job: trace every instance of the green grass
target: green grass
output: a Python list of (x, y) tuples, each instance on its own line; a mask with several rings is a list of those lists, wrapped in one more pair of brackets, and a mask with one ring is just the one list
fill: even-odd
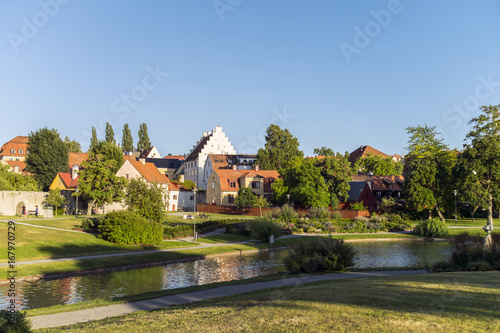
[(203, 243), (209, 243), (213, 244), (218, 243), (232, 243), (245, 241), (252, 240), (250, 239), (252, 238), (243, 236), (223, 233), (225, 234), (221, 234), (198, 238), (198, 242)]
[(58, 217), (60, 218), (48, 219), (17, 219), (14, 221), (35, 225), (51, 227), (69, 230), (73, 230), (75, 228), (80, 228), (83, 218), (78, 218)]
[(491, 332), (500, 331), (500, 272), (473, 273), (468, 272), (336, 280), (262, 291), (181, 306), (170, 307), (150, 312), (141, 311), (128, 315), (63, 328), (47, 329), (39, 332), (60, 332), (70, 330), (74, 332), (194, 332), (381, 332)]
[[(461, 227), (466, 226), (484, 227), (486, 224), (486, 218), (475, 218), (475, 219), (474, 223), (471, 218), (458, 218), (457, 221), (457, 226)], [(448, 226), (455, 226), (455, 222), (454, 218), (450, 218), (452, 219), (446, 219), (446, 222)]]

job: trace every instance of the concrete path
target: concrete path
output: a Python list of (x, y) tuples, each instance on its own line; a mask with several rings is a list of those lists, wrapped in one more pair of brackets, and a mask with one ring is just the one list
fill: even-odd
[(294, 286), (306, 283), (340, 279), (411, 275), (428, 273), (424, 270), (404, 270), (400, 271), (379, 271), (344, 273), (333, 273), (321, 275), (307, 275), (272, 281), (227, 286), (161, 297), (153, 299), (132, 302), (82, 310), (39, 316), (30, 317), (34, 329), (62, 326), (102, 319), (132, 313), (138, 311), (148, 311), (174, 305), (179, 305), (252, 292), (262, 290), (290, 286)]

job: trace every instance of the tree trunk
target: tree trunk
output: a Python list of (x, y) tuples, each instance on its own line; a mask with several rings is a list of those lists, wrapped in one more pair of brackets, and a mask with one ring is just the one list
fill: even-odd
[(92, 200), (88, 202), (87, 215), (92, 215), (92, 210), (94, 206), (95, 202), (95, 200)]
[(436, 204), (435, 208), (438, 216), (443, 223), (447, 222), (446, 221), (439, 208), (438, 204)]
[(490, 231), (494, 230), (493, 229), (493, 198), (492, 194), (489, 194), (489, 198), (487, 214), (487, 220), (486, 229), (488, 229)]
[(261, 212), (262, 207), (259, 207), (260, 218), (262, 218), (262, 210)]

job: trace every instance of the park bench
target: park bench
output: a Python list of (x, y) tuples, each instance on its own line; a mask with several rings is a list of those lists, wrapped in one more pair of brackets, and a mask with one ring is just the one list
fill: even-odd
[(36, 210), (28, 210), (28, 215), (36, 215)]

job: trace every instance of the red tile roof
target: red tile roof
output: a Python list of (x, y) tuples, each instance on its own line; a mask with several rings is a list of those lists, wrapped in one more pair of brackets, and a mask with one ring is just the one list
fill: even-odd
[(393, 176), (395, 175), (387, 176), (379, 176), (375, 175), (371, 176), (367, 175), (352, 175), (352, 181), (360, 182), (361, 181), (371, 181), (371, 187), (372, 191), (402, 191), (402, 186), (404, 182), (404, 176)]
[[(261, 170), (257, 171), (253, 170), (243, 170), (221, 169), (215, 169), (214, 171), (218, 176), (220, 180), (221, 187), (221, 191), (226, 192), (237, 192), (240, 187), (239, 178), (253, 177), (252, 178), (260, 177), (264, 178), (264, 192), (271, 192), (271, 185), (275, 180), (279, 178), (279, 173), (274, 170)], [(230, 182), (235, 182), (236, 187), (230, 187)]]
[(144, 165), (141, 161), (137, 161), (132, 157), (130, 158), (126, 158), (132, 165), (142, 176), (147, 182), (154, 182), (162, 184), (168, 184), (169, 182), (168, 178), (158, 170), (154, 164), (145, 162)]
[(353, 151), (349, 156), (349, 162), (353, 163), (354, 162), (359, 158), (363, 158), (369, 155), (373, 155), (380, 156), (384, 158), (390, 157), (390, 156), (378, 150), (377, 150), (370, 146), (361, 146), (361, 147)]
[[(27, 136), (17, 136), (3, 145), (0, 149), (0, 156), (15, 156), (26, 157), (26, 152), (27, 148), (28, 138)], [(20, 149), (22, 150), (22, 154), (18, 154)], [(14, 149), (14, 153), (11, 152), (12, 149)]]
[(16, 166), (20, 168), (21, 174), (26, 175), (30, 175), (30, 173), (26, 171), (25, 172), (26, 166), (26, 165), (25, 161), (18, 161), (2, 160), (2, 162), (4, 162), (8, 164), (14, 171), (15, 167)]
[(81, 163), (84, 161), (88, 160), (88, 154), (86, 153), (77, 153), (71, 152), (70, 151), (68, 160), (69, 168), (71, 168), (75, 165), (81, 166)]
[(78, 176), (74, 179), (73, 180), (70, 173), (58, 173), (58, 175), (61, 179), (65, 185), (68, 189), (76, 188), (78, 186), (78, 182), (79, 176)]

